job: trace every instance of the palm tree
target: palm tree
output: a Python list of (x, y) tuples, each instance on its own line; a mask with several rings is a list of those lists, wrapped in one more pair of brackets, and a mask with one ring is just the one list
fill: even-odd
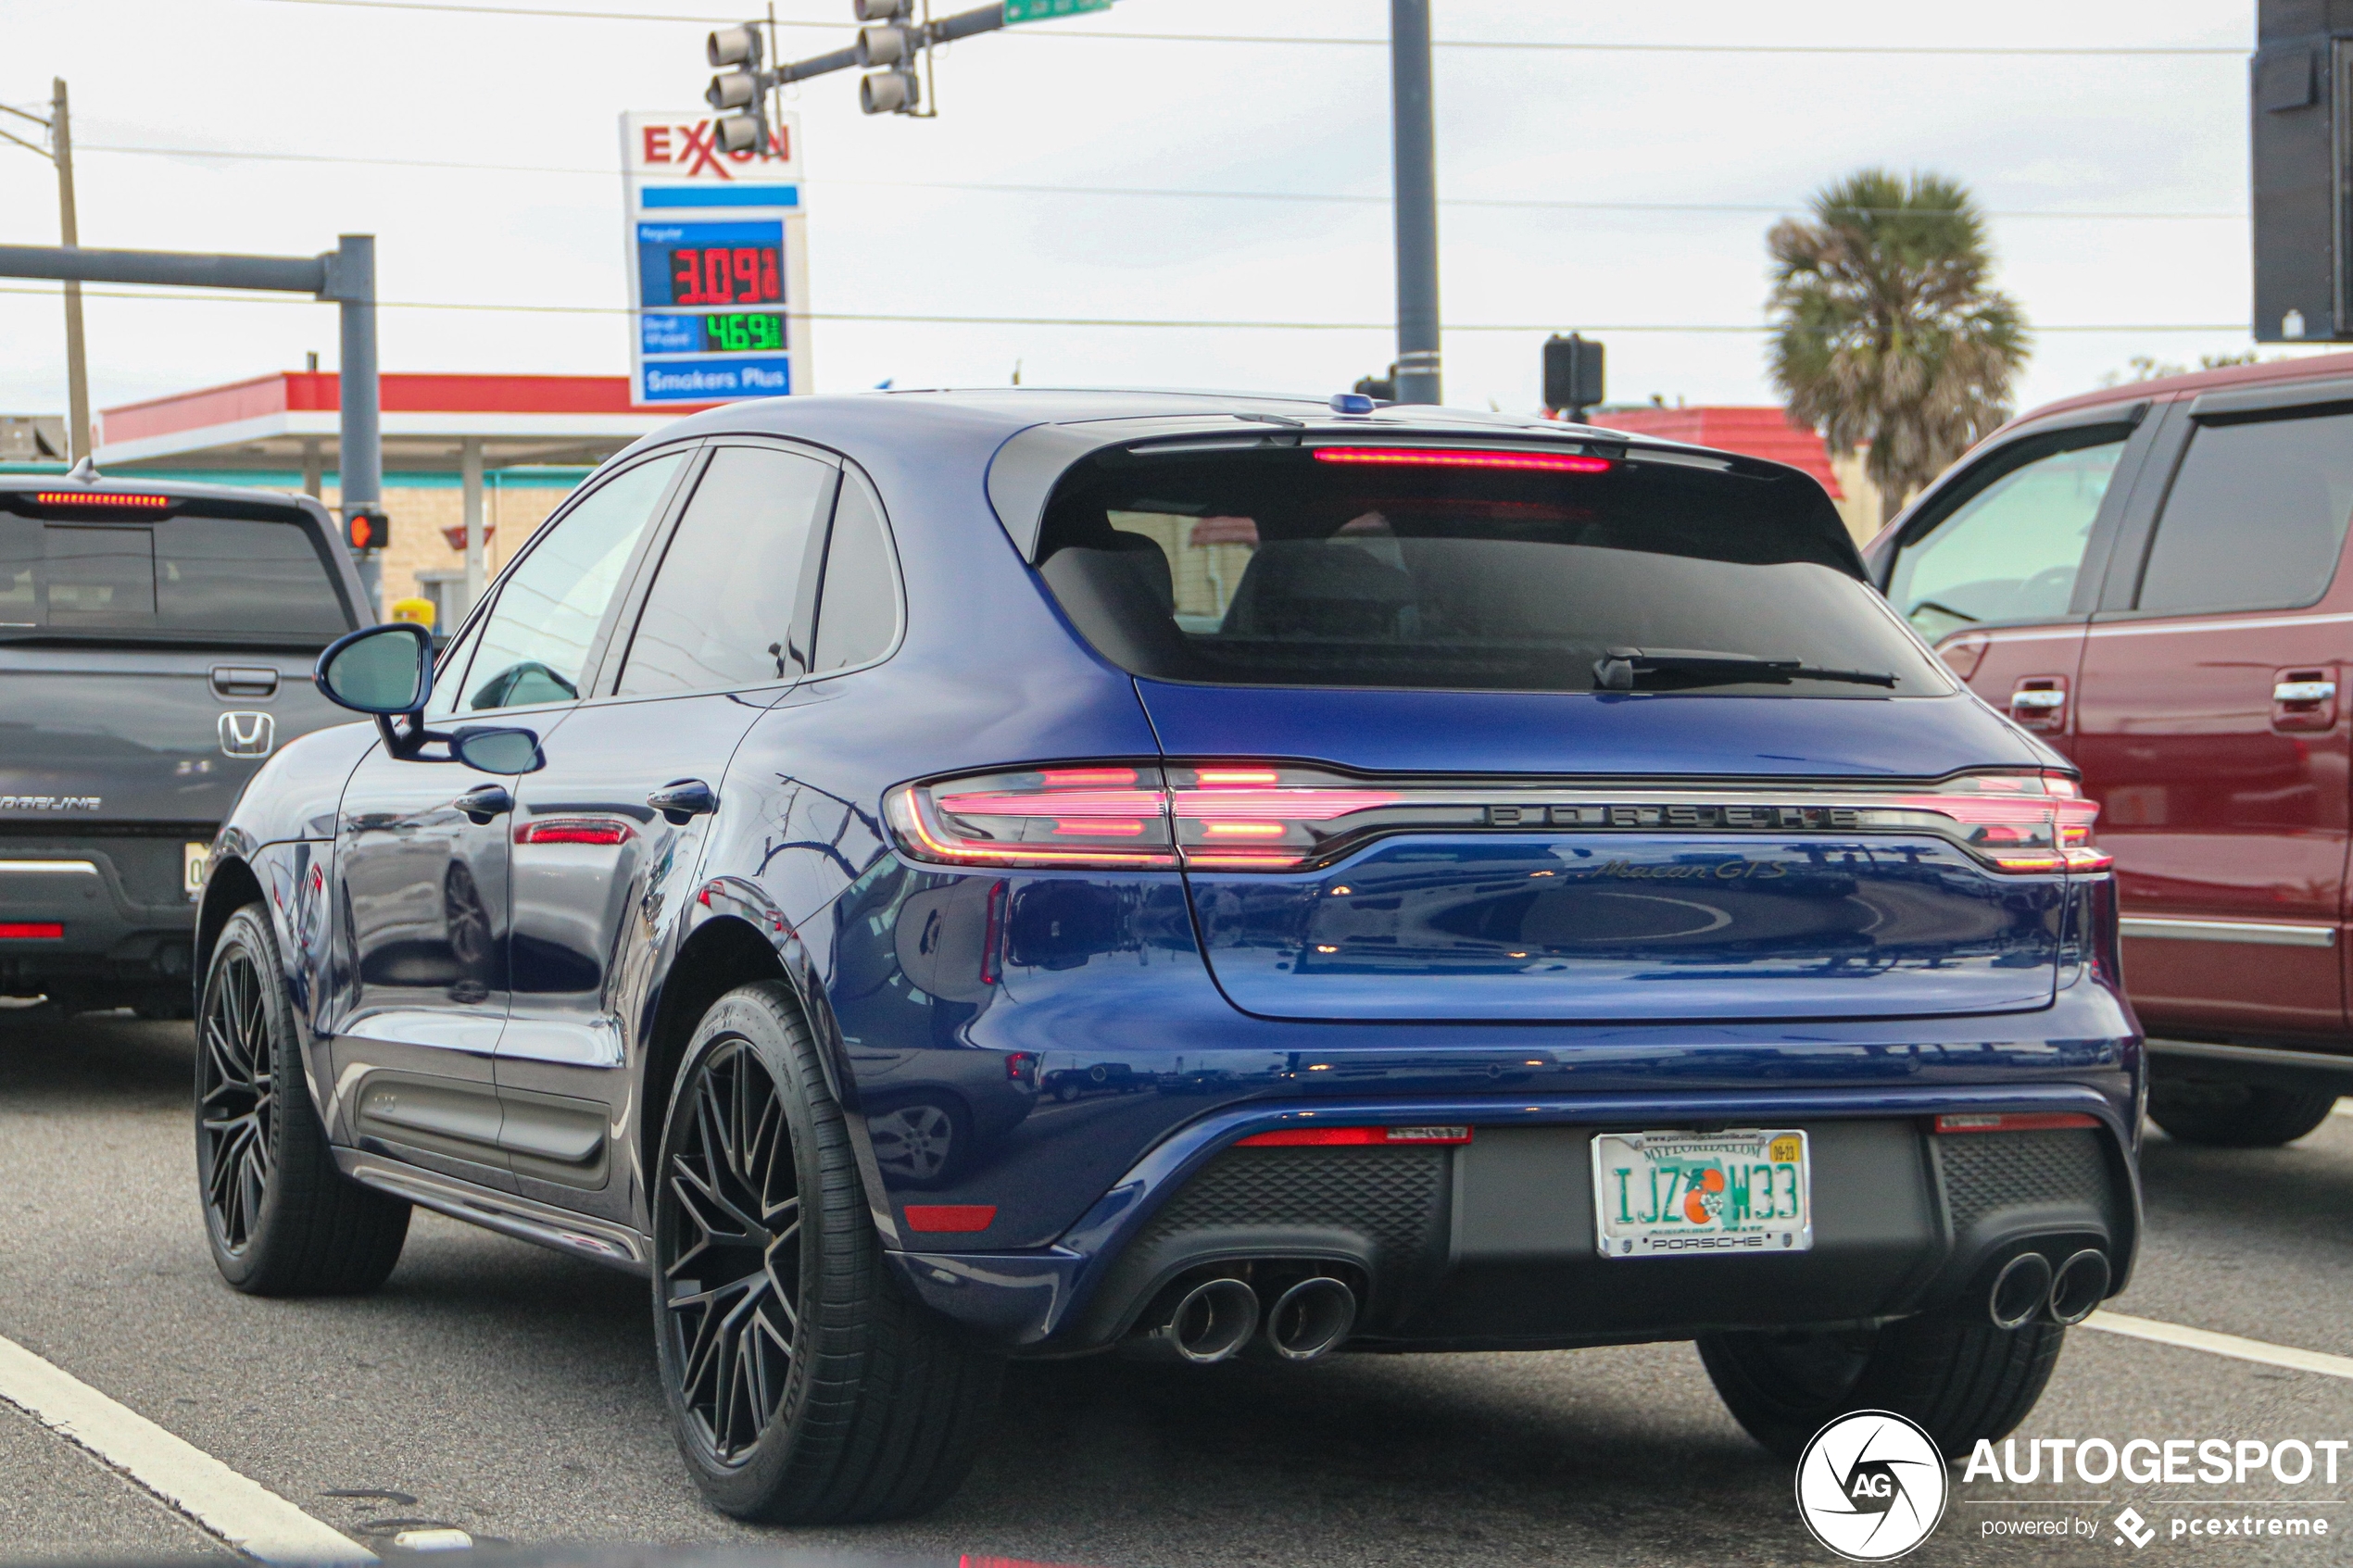
[(1767, 236), (1773, 265), (1771, 373), (1793, 423), (1819, 428), (1832, 451), (1842, 456), (1868, 444), (1867, 471), (1892, 509), (2009, 416), (2013, 379), (2028, 357), (2031, 337), (2019, 304), (1989, 286), (1993, 262), (1982, 216), (1963, 184), (1938, 175), (1916, 173), (1906, 182), (1883, 169), (1866, 169), (1823, 188), (1809, 203), (1814, 220), (1783, 220)]

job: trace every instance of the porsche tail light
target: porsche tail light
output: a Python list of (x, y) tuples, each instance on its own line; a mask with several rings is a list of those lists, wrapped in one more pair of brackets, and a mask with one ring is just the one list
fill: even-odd
[(946, 864), (981, 866), (1173, 868), (1177, 864), (1158, 767), (1103, 765), (1041, 768), (898, 787), (885, 796), (885, 813), (903, 850), (916, 859)]
[(1531, 780), (1367, 780), (1286, 762), (1238, 759), (1192, 762), (1074, 762), (901, 785), (887, 794), (884, 812), (901, 851), (915, 860), (977, 867), (1112, 868), (1283, 872), (1328, 864), (1375, 839), (1402, 834), (1580, 831), (1755, 839), (1795, 834), (1930, 834), (1958, 846), (1987, 870), (2016, 874), (2100, 872), (2113, 862), (2092, 840), (2098, 809), (2069, 774), (2035, 771), (1963, 775), (1927, 785), (1822, 786), (1772, 784), (1550, 784)]

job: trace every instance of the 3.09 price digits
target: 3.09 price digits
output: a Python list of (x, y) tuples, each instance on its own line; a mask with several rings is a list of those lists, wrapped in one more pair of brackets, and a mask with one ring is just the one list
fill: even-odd
[(708, 306), (782, 302), (780, 251), (774, 246), (711, 246), (673, 249), (668, 255), (673, 303), (680, 306)]

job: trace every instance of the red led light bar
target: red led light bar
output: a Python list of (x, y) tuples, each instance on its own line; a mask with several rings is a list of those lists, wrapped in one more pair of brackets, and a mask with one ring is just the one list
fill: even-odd
[(1352, 1127), (1291, 1127), (1258, 1134), (1238, 1140), (1235, 1147), (1256, 1148), (1277, 1147), (1340, 1147), (1468, 1144), (1472, 1139), (1472, 1128), (1461, 1125), (1406, 1127), (1355, 1126)]
[(1609, 459), (1579, 454), (1402, 447), (1315, 447), (1313, 458), (1319, 462), (1392, 467), (1425, 467), (1567, 472), (1587, 474), (1606, 472), (1615, 466)]
[(41, 506), (89, 507), (115, 508), (165, 509), (173, 504), (173, 498), (156, 495), (78, 491), (74, 492), (38, 492), (34, 497)]
[(62, 940), (63, 925), (57, 922), (0, 922), (0, 940)]
[(973, 1233), (987, 1230), (994, 1222), (999, 1208), (994, 1205), (936, 1205), (908, 1204), (903, 1210), (910, 1231), (924, 1233)]
[(2085, 1113), (2050, 1112), (2027, 1113), (1960, 1113), (1940, 1114), (1935, 1118), (1934, 1130), (1940, 1134), (1955, 1134), (2094, 1128), (2099, 1124), (2095, 1117)]
[(634, 828), (626, 822), (606, 818), (556, 818), (520, 826), (514, 832), (514, 843), (537, 845), (557, 844), (603, 846), (618, 846), (635, 836)]

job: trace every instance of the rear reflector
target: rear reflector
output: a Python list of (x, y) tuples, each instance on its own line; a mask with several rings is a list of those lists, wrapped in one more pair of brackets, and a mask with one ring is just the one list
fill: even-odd
[(1318, 447), (1313, 453), (1316, 462), (1390, 467), (1421, 467), (1567, 472), (1587, 474), (1606, 472), (1614, 466), (1610, 460), (1597, 457), (1566, 453), (1402, 447)]
[(514, 843), (537, 845), (557, 844), (604, 846), (618, 846), (635, 836), (635, 829), (627, 822), (603, 818), (555, 818), (519, 826), (514, 833)]
[(63, 934), (62, 924), (57, 922), (0, 922), (0, 940), (61, 940)]
[(986, 1230), (993, 1223), (998, 1209), (993, 1205), (925, 1205), (909, 1204), (903, 1210), (910, 1231), (925, 1233), (973, 1233)]
[(37, 492), (35, 498), (38, 505), (149, 510), (167, 508), (172, 505), (172, 497), (154, 495), (76, 491), (72, 492)]
[(1940, 1134), (1956, 1134), (2088, 1128), (2099, 1125), (2096, 1117), (2084, 1113), (2036, 1112), (2032, 1113), (1972, 1113), (1941, 1114), (1935, 1118), (1935, 1131)]
[(1461, 1125), (1398, 1127), (1289, 1127), (1238, 1139), (1235, 1148), (1431, 1145), (1468, 1144), (1472, 1139), (1472, 1128)]

